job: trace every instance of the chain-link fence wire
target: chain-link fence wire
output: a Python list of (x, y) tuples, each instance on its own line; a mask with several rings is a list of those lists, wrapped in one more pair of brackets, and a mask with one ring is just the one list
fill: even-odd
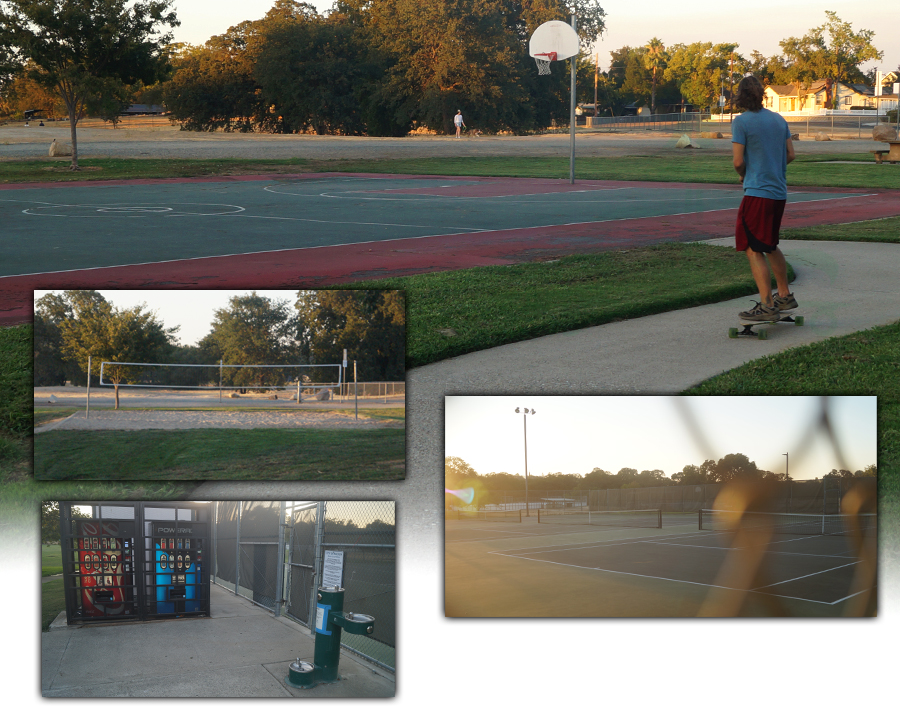
[(214, 582), (227, 588), (263, 607), (274, 611), (276, 603), (278, 570), (282, 569), (278, 554), (280, 515), (280, 503), (276, 501), (221, 501), (216, 504), (214, 539)]
[(247, 597), (257, 604), (274, 611), (276, 601), (277, 577), (281, 567), (278, 552), (281, 517), (281, 503), (277, 501), (244, 501), (241, 508), (239, 543), (240, 549), (239, 594)]
[(351, 382), (342, 384), (338, 389), (336, 389), (338, 397), (351, 398), (357, 395), (361, 398), (374, 399), (399, 399), (405, 397), (405, 382), (359, 382), (355, 384)]
[(391, 502), (346, 502), (328, 501), (325, 507), (324, 533), (322, 543), (322, 553), (327, 550), (343, 552), (343, 586), (345, 590), (344, 611), (368, 614), (375, 618), (374, 632), (369, 636), (341, 633), (343, 645), (391, 669), (395, 667), (396, 609), (396, 543), (395, 504)]
[[(864, 529), (869, 523), (860, 516), (877, 512), (877, 479), (851, 475), (844, 438), (835, 428), (835, 398), (824, 396), (818, 399), (818, 407), (798, 439), (787, 451), (797, 462), (802, 460), (822, 438), (839, 469), (848, 473), (822, 479), (821, 496), (822, 513), (846, 515), (848, 554), (856, 558), (848, 595), (843, 602), (843, 613), (848, 616), (874, 615), (876, 611), (877, 530)], [(730, 590), (710, 590), (700, 615), (731, 616), (740, 614), (749, 593), (755, 586), (766, 585), (773, 577), (766, 572), (766, 555), (773, 535), (768, 535), (743, 517), (752, 513), (777, 511), (778, 495), (772, 481), (748, 481), (734, 480), (720, 486), (712, 505), (713, 509), (732, 511), (731, 547), (714, 584), (730, 588)], [(672, 401), (690, 438), (703, 455), (722, 455), (709, 438), (710, 430), (699, 421), (692, 407), (691, 398), (673, 396)], [(764, 595), (771, 615), (782, 615), (791, 613), (783, 599)], [(820, 495), (817, 490), (815, 496), (798, 496), (798, 503), (805, 499), (815, 504)]]
[[(591, 129), (611, 132), (646, 131), (672, 134), (681, 133), (712, 133), (719, 132), (726, 136), (731, 134), (731, 120), (738, 115), (712, 115), (708, 113), (673, 113), (655, 115), (610, 117), (581, 117), (579, 124)], [(813, 139), (821, 133), (832, 139), (872, 139), (872, 129), (877, 120), (883, 124), (886, 118), (884, 112), (878, 115), (873, 111), (867, 114), (789, 115), (784, 116), (792, 133), (803, 139)]]
[(286, 608), (287, 614), (307, 626), (311, 626), (313, 618), (315, 579), (317, 567), (316, 550), (316, 534), (318, 510), (318, 503), (289, 507), (287, 523), (290, 527), (288, 547), (288, 572)]
[[(342, 645), (390, 669), (395, 669), (396, 610), (396, 534), (394, 504), (390, 502), (339, 502), (292, 504), (282, 513), (283, 503), (275, 501), (221, 501), (216, 504), (214, 534), (214, 581), (267, 609), (279, 613), (279, 574), (287, 576), (283, 587), (285, 613), (304, 624), (312, 627), (315, 610), (315, 590), (321, 584), (325, 551), (343, 552), (344, 611), (373, 615), (375, 619), (374, 632), (367, 637), (342, 632)], [(287, 547), (280, 556), (279, 546)]]

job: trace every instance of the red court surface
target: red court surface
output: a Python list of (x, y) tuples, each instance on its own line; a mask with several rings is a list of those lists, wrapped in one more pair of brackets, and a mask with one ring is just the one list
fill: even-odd
[[(31, 321), (32, 290), (80, 288), (211, 289), (313, 288), (402, 275), (545, 260), (561, 256), (631, 248), (667, 242), (689, 242), (733, 235), (735, 211), (741, 195), (738, 185), (594, 181), (468, 177), (320, 174), (296, 176), (270, 175), (189, 179), (4, 185), (0, 190), (0, 217), (7, 228), (0, 256), (0, 326)], [(852, 222), (900, 214), (900, 192), (893, 190), (851, 190), (806, 188), (791, 190), (783, 227)], [(230, 204), (187, 202), (192, 196), (211, 200), (209, 193), (230, 194)], [(134, 233), (142, 230), (154, 233), (147, 238)], [(152, 254), (159, 240), (159, 260)], [(14, 237), (28, 235), (25, 245)]]

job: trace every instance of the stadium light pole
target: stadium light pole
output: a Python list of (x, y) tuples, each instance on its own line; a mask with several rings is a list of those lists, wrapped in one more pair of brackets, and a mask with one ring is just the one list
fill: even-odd
[[(525, 491), (526, 513), (526, 517), (530, 517), (529, 507), (528, 484), (527, 448), (527, 419), (530, 410), (526, 408), (522, 408), (523, 416), (524, 446), (525, 470)], [(515, 412), (520, 414), (520, 408), (516, 407)], [(530, 412), (533, 416), (536, 412), (533, 408)]]
[(789, 511), (792, 510), (792, 484), (789, 477), (788, 467), (789, 455), (788, 453), (784, 453), (786, 460), (786, 464), (785, 479), (788, 483), (789, 487)]

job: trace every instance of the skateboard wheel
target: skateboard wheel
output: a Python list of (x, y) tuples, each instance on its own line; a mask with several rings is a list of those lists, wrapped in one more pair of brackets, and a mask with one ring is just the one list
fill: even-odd
[(803, 326), (804, 324), (804, 317), (802, 316), (795, 316), (794, 319), (796, 325), (799, 326)]
[(738, 336), (738, 329), (736, 328), (729, 328), (728, 330), (728, 334), (729, 338), (737, 338)]
[(760, 340), (766, 340), (768, 337), (768, 331), (765, 329), (759, 329), (757, 334)]

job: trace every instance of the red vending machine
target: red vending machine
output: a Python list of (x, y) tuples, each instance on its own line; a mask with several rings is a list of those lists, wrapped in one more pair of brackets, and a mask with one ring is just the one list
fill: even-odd
[(81, 610), (84, 617), (117, 616), (132, 614), (133, 558), (133, 538), (121, 530), (117, 521), (105, 521), (77, 520), (78, 572), (80, 576)]

